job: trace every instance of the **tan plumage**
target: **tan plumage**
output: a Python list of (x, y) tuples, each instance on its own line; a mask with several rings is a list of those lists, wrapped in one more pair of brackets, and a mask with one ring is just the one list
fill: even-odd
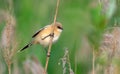
[[(21, 51), (25, 49), (34, 44), (39, 44), (43, 46), (43, 47), (47, 47), (49, 45), (51, 36), (52, 34), (51, 35), (53, 28), (53, 24), (49, 25), (48, 25), (41, 29), (32, 36), (33, 39), (30, 43), (20, 50)], [(61, 33), (63, 29), (62, 26), (62, 24), (58, 22), (56, 22), (55, 25), (53, 37), (53, 42), (52, 40), (53, 43), (57, 41), (60, 36)]]

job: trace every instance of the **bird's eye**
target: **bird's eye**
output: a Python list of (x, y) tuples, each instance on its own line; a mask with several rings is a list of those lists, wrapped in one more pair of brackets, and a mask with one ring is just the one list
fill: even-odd
[(57, 28), (63, 30), (63, 28), (59, 26), (57, 26)]

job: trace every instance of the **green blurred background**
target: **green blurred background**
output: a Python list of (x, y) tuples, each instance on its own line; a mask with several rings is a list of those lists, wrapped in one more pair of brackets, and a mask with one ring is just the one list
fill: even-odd
[[(101, 40), (101, 36), (105, 29), (114, 25), (115, 21), (115, 19), (119, 25), (120, 21), (120, 10), (119, 5), (120, 7), (120, 1), (118, 0), (107, 0), (108, 2), (108, 6), (107, 3), (105, 4), (104, 0), (100, 0), (104, 2), (102, 2), (95, 0), (60, 0), (60, 3), (58, 12), (57, 21), (62, 23), (64, 29), (58, 41), (54, 44), (53, 43), (51, 55), (48, 68), (48, 74), (62, 74), (63, 68), (62, 70), (62, 65), (58, 65), (58, 64), (63, 56), (65, 51), (65, 47), (69, 49), (69, 56), (72, 70), (73, 70), (75, 74), (90, 74), (91, 71), (92, 73), (92, 47), (95, 47), (95, 50), (97, 50), (99, 45), (99, 41)], [(25, 46), (32, 39), (32, 35), (41, 28), (53, 22), (55, 11), (56, 5), (56, 1), (58, 0), (13, 0), (13, 11), (14, 9), (13, 15), (15, 16), (16, 20), (16, 37), (19, 44), (17, 50), (18, 50)], [(45, 66), (46, 54), (42, 47), (39, 45), (33, 45), (33, 46), (20, 53), (16, 54), (14, 59), (17, 60), (17, 64), (18, 64), (20, 71), (23, 71), (23, 66), (22, 66), (26, 59), (31, 57), (32, 56), (36, 56), (40, 63), (41, 63), (43, 67)], [(7, 0), (0, 0), (0, 10), (4, 10), (8, 9), (8, 5)], [(0, 36), (2, 35), (2, 31), (4, 26), (5, 26), (3, 21), (1, 24), (0, 22)], [(74, 61), (76, 57), (77, 61)], [(7, 70), (8, 69), (4, 70), (7, 71)]]

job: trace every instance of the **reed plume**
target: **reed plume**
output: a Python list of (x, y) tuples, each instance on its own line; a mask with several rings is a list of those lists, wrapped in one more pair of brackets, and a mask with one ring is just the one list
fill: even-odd
[(11, 69), (12, 59), (16, 51), (17, 47), (17, 43), (15, 37), (15, 31), (16, 21), (14, 16), (13, 18), (13, 14), (12, 16), (8, 11), (3, 11), (3, 14), (2, 14), (4, 18), (5, 24), (2, 34), (1, 41), (1, 43), (2, 55), (8, 67), (8, 70), (9, 74), (11, 74)]

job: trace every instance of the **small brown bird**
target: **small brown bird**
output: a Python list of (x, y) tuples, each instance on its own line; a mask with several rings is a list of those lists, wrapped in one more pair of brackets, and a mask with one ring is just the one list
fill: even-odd
[(56, 22), (55, 25), (53, 34), (51, 33), (53, 29), (53, 24), (45, 26), (45, 27), (41, 29), (32, 36), (33, 40), (23, 48), (19, 51), (22, 51), (27, 48), (34, 44), (39, 44), (43, 46), (43, 47), (47, 47), (48, 46), (50, 42), (51, 36), (53, 36), (53, 40), (52, 41), (53, 43), (57, 41), (60, 36), (60, 35), (63, 30), (62, 24), (58, 22)]

